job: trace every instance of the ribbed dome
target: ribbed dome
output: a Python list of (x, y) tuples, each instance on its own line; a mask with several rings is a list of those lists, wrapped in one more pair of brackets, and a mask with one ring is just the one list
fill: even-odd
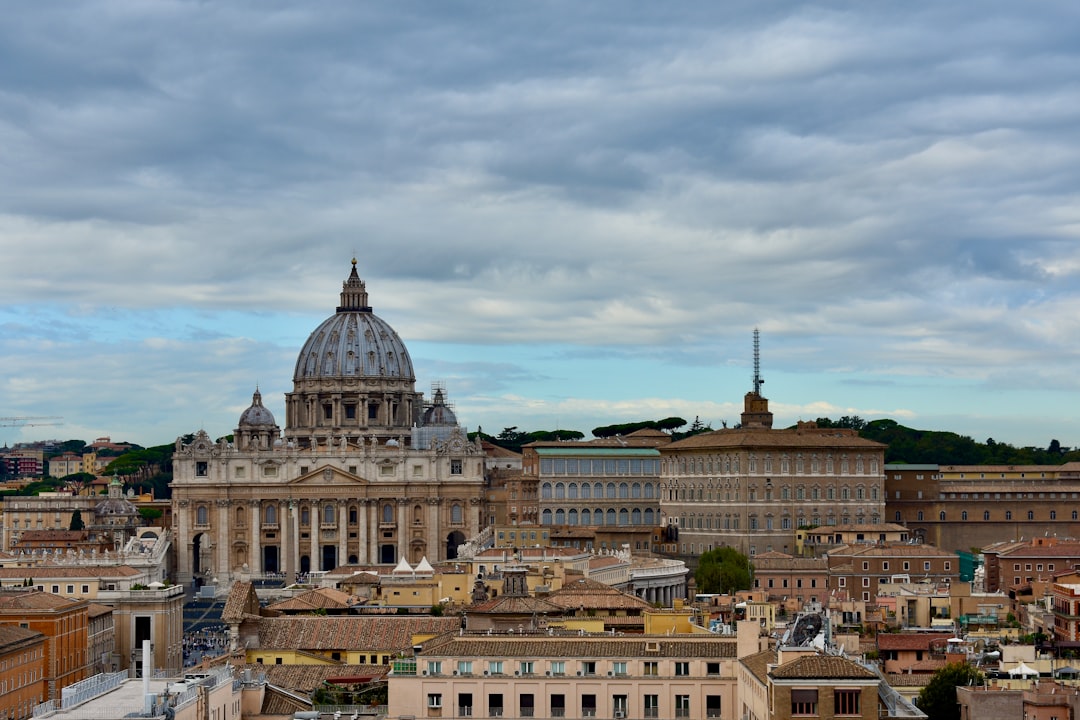
[(340, 305), (335, 314), (324, 321), (312, 332), (299, 354), (294, 373), (294, 382), (313, 379), (374, 378), (392, 378), (415, 381), (411, 359), (404, 344), (392, 327), (373, 313), (367, 302), (367, 295), (363, 281), (358, 276), (354, 258), (351, 274), (343, 286)]
[(263, 406), (261, 394), (257, 388), (253, 395), (252, 405), (243, 412), (238, 423), (240, 427), (251, 426), (263, 426), (272, 427), (276, 425), (273, 415), (268, 409)]
[(436, 390), (432, 405), (425, 410), (422, 417), (422, 426), (456, 426), (458, 422), (455, 414), (451, 408), (446, 404), (445, 396), (441, 388)]

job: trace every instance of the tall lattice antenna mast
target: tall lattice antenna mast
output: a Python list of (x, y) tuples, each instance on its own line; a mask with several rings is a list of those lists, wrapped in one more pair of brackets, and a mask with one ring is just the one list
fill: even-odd
[(764, 381), (761, 377), (760, 370), (760, 350), (759, 329), (755, 328), (753, 334), (753, 362), (754, 366), (753, 387), (753, 392), (760, 396), (760, 389)]

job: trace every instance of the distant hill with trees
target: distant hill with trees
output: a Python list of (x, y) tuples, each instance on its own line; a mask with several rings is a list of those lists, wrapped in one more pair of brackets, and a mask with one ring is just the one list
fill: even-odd
[(891, 419), (866, 421), (856, 416), (845, 416), (835, 421), (828, 418), (817, 418), (818, 427), (835, 427), (856, 429), (861, 437), (888, 445), (885, 457), (887, 463), (957, 465), (1056, 465), (1080, 460), (1080, 450), (1063, 446), (1056, 439), (1050, 440), (1047, 448), (1031, 447), (1018, 447), (989, 438), (984, 442), (979, 442), (970, 437), (947, 431), (920, 430), (906, 427)]

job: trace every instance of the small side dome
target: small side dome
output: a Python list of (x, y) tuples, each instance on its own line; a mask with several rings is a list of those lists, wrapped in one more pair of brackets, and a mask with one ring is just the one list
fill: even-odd
[(239, 427), (249, 427), (253, 426), (268, 427), (272, 427), (276, 425), (275, 420), (271, 412), (263, 406), (261, 394), (257, 388), (254, 393), (251, 406), (244, 411), (241, 416), (239, 422)]
[(442, 426), (457, 426), (458, 422), (455, 414), (446, 401), (444, 392), (442, 388), (436, 388), (432, 404), (426, 408), (423, 414), (421, 423), (423, 427)]

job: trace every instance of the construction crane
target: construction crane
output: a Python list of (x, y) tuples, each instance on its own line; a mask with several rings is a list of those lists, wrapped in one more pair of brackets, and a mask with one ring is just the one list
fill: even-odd
[(15, 416), (13, 417), (0, 417), (0, 427), (24, 427), (53, 426), (62, 425), (63, 416)]

